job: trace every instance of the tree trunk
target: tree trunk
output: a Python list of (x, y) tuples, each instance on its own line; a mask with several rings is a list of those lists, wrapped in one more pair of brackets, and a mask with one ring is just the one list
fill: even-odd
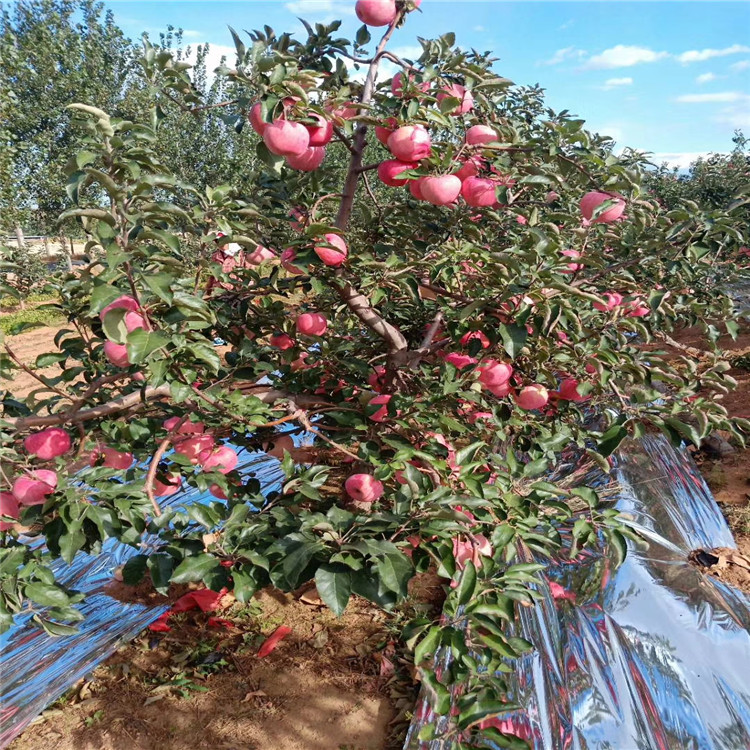
[(18, 247), (22, 249), (25, 248), (26, 242), (25, 244), (25, 239), (23, 230), (20, 225), (16, 225), (15, 231)]

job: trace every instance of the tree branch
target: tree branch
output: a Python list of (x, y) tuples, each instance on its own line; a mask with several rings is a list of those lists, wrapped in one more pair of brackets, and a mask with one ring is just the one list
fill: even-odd
[[(357, 290), (351, 283), (342, 279), (343, 283), (335, 288), (342, 300), (359, 319), (388, 343), (391, 353), (408, 349), (408, 343), (399, 329), (386, 321), (373, 309), (368, 298)], [(360, 123), (352, 144), (350, 163), (343, 190), (343, 196), (334, 225), (343, 231), (347, 228), (353, 207), (354, 200), (362, 166), (362, 157), (366, 141), (367, 126)], [(360, 99), (361, 104), (368, 104), (372, 98), (377, 70), (387, 44), (403, 14), (403, 9), (390, 25), (379, 43), (369, 68)], [(340, 279), (344, 270), (338, 269), (337, 275)]]
[[(103, 404), (71, 414), (67, 411), (47, 416), (37, 416), (18, 418), (6, 418), (2, 421), (18, 432), (37, 427), (45, 427), (66, 424), (74, 424), (103, 418), (110, 415), (137, 408), (146, 403), (168, 397), (171, 393), (170, 385), (163, 385), (156, 388), (148, 387), (144, 390), (124, 395)], [(257, 397), (266, 404), (289, 398), (289, 393), (263, 385), (253, 384), (239, 389)], [(306, 405), (329, 403), (315, 397), (294, 395), (295, 400)]]

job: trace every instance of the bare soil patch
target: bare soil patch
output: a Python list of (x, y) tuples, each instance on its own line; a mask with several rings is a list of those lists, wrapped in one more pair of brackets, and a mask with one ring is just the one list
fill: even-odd
[[(227, 610), (211, 614), (188, 612), (170, 617), (171, 633), (145, 632), (122, 649), (39, 718), (9, 746), (13, 750), (119, 750), (123, 747), (144, 750), (224, 749), (229, 750), (377, 750), (401, 746), (407, 714), (414, 702), (414, 688), (403, 683), (408, 669), (393, 652), (394, 634), (388, 631), (386, 614), (362, 600), (355, 600), (340, 619), (315, 601), (314, 592), (303, 600), (268, 589), (246, 605), (235, 603)], [(269, 656), (258, 658), (258, 648), (280, 624), (293, 630)], [(156, 601), (146, 587), (125, 596)], [(211, 628), (211, 616), (227, 621)]]
[[(7, 337), (7, 343), (22, 363), (32, 367), (38, 355), (48, 352), (58, 351), (53, 339), (60, 329), (56, 327), (40, 327), (17, 335)], [(15, 370), (11, 382), (4, 381), (2, 387), (10, 389), (17, 398), (23, 399), (33, 390), (43, 387), (41, 383), (27, 372)], [(46, 368), (35, 370), (38, 374), (52, 378), (58, 376), (62, 370), (57, 364)], [(49, 396), (49, 392), (41, 395)]]

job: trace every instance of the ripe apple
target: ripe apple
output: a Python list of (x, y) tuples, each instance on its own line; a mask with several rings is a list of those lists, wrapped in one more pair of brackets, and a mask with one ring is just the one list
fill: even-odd
[(399, 180), (398, 175), (402, 172), (417, 168), (419, 165), (415, 162), (403, 162), (399, 160), (387, 160), (380, 163), (377, 170), (378, 176), (383, 183), (392, 187), (399, 187), (405, 185), (409, 180), (405, 178)]
[(445, 206), (454, 202), (460, 194), (462, 185), (461, 180), (454, 175), (440, 175), (438, 176), (430, 176), (422, 178), (420, 188), (425, 200), (426, 200), (434, 205)]
[(272, 153), (283, 156), (300, 156), (309, 148), (309, 134), (305, 126), (300, 123), (282, 119), (278, 119), (267, 125), (263, 135), (264, 142)]
[(49, 460), (62, 455), (69, 451), (71, 447), (71, 439), (67, 432), (61, 428), (54, 427), (46, 429), (28, 436), (24, 439), (24, 447), (27, 452), (43, 460)]
[(431, 140), (429, 134), (423, 125), (408, 125), (396, 129), (388, 138), (387, 146), (396, 159), (405, 162), (413, 162), (418, 161), (429, 156), (431, 152)]
[(375, 27), (387, 26), (393, 22), (397, 15), (397, 8), (394, 0), (357, 0), (355, 7), (355, 12), (360, 21), (367, 25)]

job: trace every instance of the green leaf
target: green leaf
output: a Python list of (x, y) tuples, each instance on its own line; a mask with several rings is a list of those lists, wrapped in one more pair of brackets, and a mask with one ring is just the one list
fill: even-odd
[(86, 538), (79, 524), (74, 526), (68, 527), (65, 533), (61, 535), (58, 541), (61, 557), (66, 563), (71, 564), (76, 554), (83, 546), (86, 542)]
[(477, 577), (476, 569), (472, 561), (468, 560), (462, 572), (456, 595), (458, 604), (461, 605), (467, 604), (473, 596), (476, 589)]
[(220, 567), (219, 561), (211, 555), (205, 554), (185, 558), (177, 567), (172, 575), (171, 580), (172, 583), (186, 583), (194, 581), (198, 581), (202, 579), (218, 567)]
[(154, 587), (160, 594), (166, 594), (168, 591), (170, 580), (174, 565), (174, 559), (169, 555), (165, 553), (155, 553), (148, 557), (147, 564)]
[(432, 659), (440, 644), (443, 631), (440, 626), (433, 626), (428, 631), (424, 638), (420, 641), (415, 650), (414, 663), (420, 666), (428, 657)]
[(169, 338), (165, 335), (161, 333), (148, 331), (139, 328), (130, 332), (127, 337), (127, 348), (128, 358), (131, 364), (138, 364), (142, 362), (153, 352), (166, 346), (169, 342)]
[(123, 296), (123, 292), (115, 287), (102, 283), (95, 285), (94, 289), (91, 295), (89, 314), (91, 316), (98, 314), (102, 309), (119, 297)]
[(528, 333), (525, 327), (512, 324), (498, 324), (497, 329), (501, 337), (505, 351), (511, 359), (515, 359), (518, 355), (525, 344), (528, 337)]
[(127, 584), (132, 585), (136, 585), (143, 580), (147, 567), (148, 556), (142, 554), (138, 554), (128, 560), (122, 568), (123, 581)]
[(388, 589), (402, 596), (407, 595), (407, 585), (414, 572), (413, 566), (411, 560), (401, 553), (394, 553), (386, 555), (377, 562), (376, 569), (384, 586)]
[(143, 280), (153, 293), (157, 295), (162, 300), (168, 304), (172, 304), (173, 298), (172, 286), (175, 282), (175, 277), (166, 273), (161, 273), (152, 275), (146, 274), (143, 276)]
[(698, 432), (694, 426), (685, 423), (673, 417), (664, 417), (664, 422), (671, 427), (682, 437), (691, 442), (697, 447), (699, 447), (701, 442), (701, 438)]
[(127, 341), (128, 331), (125, 322), (125, 316), (128, 314), (129, 310), (125, 308), (115, 308), (106, 313), (102, 321), (102, 328), (105, 335), (109, 340), (119, 344), (123, 344)]
[(63, 607), (68, 606), (70, 599), (68, 595), (60, 586), (41, 583), (31, 583), (24, 587), (24, 595), (38, 604), (48, 607)]
[(611, 427), (602, 437), (597, 447), (597, 452), (604, 457), (611, 455), (619, 446), (624, 439), (628, 436), (627, 430), (621, 425), (616, 424)]
[(352, 572), (350, 568), (342, 564), (333, 563), (321, 565), (318, 569), (315, 576), (316, 587), (321, 598), (332, 611), (338, 616), (342, 615), (351, 596), (352, 586), (351, 576)]

